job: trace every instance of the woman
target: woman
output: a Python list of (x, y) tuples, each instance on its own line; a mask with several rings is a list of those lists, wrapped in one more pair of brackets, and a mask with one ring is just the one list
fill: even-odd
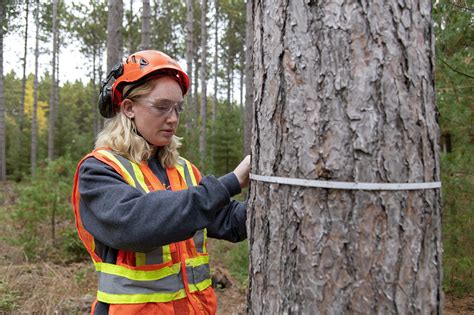
[(92, 314), (214, 314), (216, 310), (216, 300), (211, 284), (208, 253), (206, 247), (206, 237), (212, 237), (236, 242), (246, 239), (246, 204), (230, 200), (248, 184), (249, 157), (245, 158), (234, 171), (218, 179), (211, 176), (202, 177), (195, 166), (177, 154), (181, 142), (175, 135), (183, 105), (183, 97), (189, 89), (189, 80), (186, 74), (173, 59), (161, 52), (148, 50), (135, 53), (113, 69), (102, 87), (99, 102), (100, 114), (109, 119), (97, 139), (94, 151), (86, 156), (79, 164), (76, 172), (73, 193), (73, 202), (78, 232), (95, 265), (99, 279), (97, 298), (92, 307)]

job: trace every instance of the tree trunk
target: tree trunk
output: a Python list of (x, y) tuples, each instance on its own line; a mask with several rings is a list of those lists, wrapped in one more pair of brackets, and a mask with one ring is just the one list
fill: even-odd
[(109, 73), (115, 64), (119, 63), (122, 58), (122, 51), (123, 47), (122, 36), (123, 5), (122, 0), (108, 0), (108, 12), (107, 35), (107, 73)]
[(130, 13), (126, 14), (127, 24), (128, 22), (127, 29), (128, 27), (127, 36), (127, 41), (128, 55), (134, 53), (133, 44), (132, 32), (131, 30), (133, 27), (133, 19), (134, 15), (133, 12), (133, 8), (134, 0), (129, 0), (129, 12)]
[(194, 52), (193, 50), (193, 63), (194, 77), (195, 79), (191, 87), (195, 87), (193, 89), (193, 116), (194, 128), (199, 128), (199, 112), (200, 114), (199, 107), (198, 94), (199, 82), (198, 80), (200, 69), (199, 57), (198, 56), (197, 50), (196, 48)]
[[(0, 182), (6, 181), (6, 147), (5, 108), (4, 85), (3, 62), (3, 46), (4, 28), (0, 26)], [(6, 16), (6, 7), (2, 4), (0, 7), (0, 21), (4, 21)]]
[(216, 164), (215, 159), (215, 143), (214, 139), (215, 135), (217, 114), (218, 108), (218, 98), (217, 94), (218, 90), (218, 63), (219, 55), (218, 57), (219, 49), (219, 38), (218, 34), (219, 20), (219, 0), (214, 0), (214, 8), (215, 12), (214, 19), (215, 19), (214, 24), (214, 58), (213, 63), (214, 71), (213, 69), (214, 75), (214, 84), (213, 88), (214, 92), (213, 94), (212, 111), (212, 118), (211, 139), (214, 141), (211, 141), (211, 150), (210, 148), (211, 156), (211, 161), (214, 168)]
[(246, 155), (250, 154), (251, 150), (250, 146), (252, 133), (251, 133), (253, 113), (253, 61), (252, 57), (253, 51), (253, 0), (247, 0), (246, 7), (246, 39), (245, 62), (245, 99), (244, 122), (243, 126), (244, 132), (244, 154)]
[(26, 6), (25, 11), (25, 26), (24, 45), (24, 49), (22, 61), (23, 61), (23, 65), (22, 88), (19, 115), (19, 120), (18, 118), (20, 135), (18, 138), (20, 141), (16, 142), (21, 146), (21, 138), (21, 134), (23, 130), (23, 124), (25, 103), (26, 85), (26, 67), (27, 63), (28, 45), (28, 35), (29, 13), (29, 0), (25, 1)]
[(57, 65), (58, 43), (58, 0), (53, 0), (53, 23), (52, 27), (53, 39), (52, 64), (52, 76), (50, 96), (49, 112), (48, 121), (48, 160), (54, 160), (55, 150), (54, 144), (55, 140), (55, 129), (57, 105), (58, 84), (57, 83)]
[[(434, 87), (434, 40), (431, 17), (431, 0), (392, 2), (375, 0), (326, 2), (304, 1), (261, 1), (254, 4), (254, 58), (255, 116), (252, 144), (252, 173), (263, 175), (335, 181), (379, 183), (439, 182), (439, 152)], [(249, 314), (352, 314), (418, 314), (442, 313), (441, 260), (440, 189), (388, 191), (342, 190), (271, 184), (253, 180), (249, 204), (250, 278)]]
[(219, 42), (218, 32), (219, 18), (219, 4), (218, 0), (215, 0), (214, 3), (215, 14), (214, 35), (214, 89), (213, 100), (212, 117), (212, 121), (214, 125), (217, 116), (218, 100), (217, 94), (218, 88), (218, 57), (219, 48), (218, 50)]
[(31, 175), (34, 176), (36, 171), (37, 161), (37, 118), (38, 96), (39, 83), (38, 78), (39, 74), (38, 71), (39, 67), (38, 63), (39, 57), (39, 39), (40, 35), (39, 30), (40, 29), (39, 14), (40, 7), (39, 0), (36, 0), (36, 7), (34, 12), (35, 16), (36, 29), (35, 42), (35, 55), (34, 53), (35, 61), (34, 79), (33, 102), (32, 108), (31, 135), (31, 151), (30, 155), (31, 169)]
[(148, 0), (143, 0), (142, 15), (141, 45), (140, 43), (141, 50), (146, 50), (151, 49), (151, 26), (150, 28), (151, 12), (150, 1)]
[(231, 57), (229, 55), (227, 62), (226, 72), (227, 86), (227, 102), (228, 106), (230, 106), (232, 102), (232, 98), (233, 94), (232, 95), (233, 83), (233, 65), (231, 61)]
[(207, 25), (206, 21), (207, 9), (207, 0), (202, 0), (201, 15), (201, 74), (200, 72), (201, 80), (201, 129), (199, 135), (199, 150), (201, 162), (202, 167), (206, 161), (206, 136), (207, 114), (207, 70)]
[[(193, 34), (194, 30), (193, 23), (194, 25), (193, 0), (186, 0), (187, 13), (186, 20), (186, 52), (187, 74), (191, 83), (191, 86), (193, 85), (192, 76), (193, 78), (193, 48), (194, 38)], [(188, 111), (190, 110), (193, 103), (193, 93), (192, 88), (190, 88), (188, 92), (186, 102)], [(186, 132), (188, 135), (191, 131), (193, 123), (192, 122), (193, 115), (188, 115), (186, 123)]]

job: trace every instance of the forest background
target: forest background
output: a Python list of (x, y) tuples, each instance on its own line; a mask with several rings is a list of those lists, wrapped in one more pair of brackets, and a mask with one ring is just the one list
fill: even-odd
[[(1, 0), (1, 38), (15, 36), (23, 48), (21, 55), (7, 56), (4, 52), (10, 48), (1, 45), (0, 93), (1, 189), (0, 201), (2, 272), (0, 278), (0, 312), (27, 311), (32, 309), (55, 310), (66, 300), (36, 289), (37, 299), (25, 306), (24, 297), (32, 292), (23, 281), (46, 274), (61, 274), (60, 266), (81, 266), (67, 269), (72, 288), (77, 296), (92, 292), (93, 272), (76, 234), (70, 198), (75, 164), (93, 148), (94, 139), (104, 122), (98, 114), (97, 99), (100, 85), (110, 67), (107, 58), (107, 24), (109, 11), (107, 1), (92, 0), (78, 4), (71, 1), (28, 1), (16, 2)], [(205, 1), (187, 0), (136, 1), (128, 0), (124, 4), (120, 36), (122, 57), (145, 46), (161, 50), (176, 58), (191, 76), (192, 84), (178, 133), (185, 141), (180, 153), (198, 165), (203, 174), (221, 175), (231, 171), (248, 149), (249, 112), (252, 100), (245, 100), (245, 81), (250, 67), (246, 60), (246, 2), (242, 0)], [(436, 39), (436, 94), (441, 130), (443, 201), (443, 289), (449, 297), (473, 296), (474, 288), (474, 208), (473, 204), (474, 168), (474, 100), (473, 33), (474, 9), (467, 1), (440, 1), (433, 3), (434, 28)], [(245, 292), (247, 277), (247, 244), (229, 245), (216, 242), (211, 245), (225, 267)], [(71, 70), (71, 64), (58, 56), (72, 53), (81, 55), (83, 78), (71, 81), (63, 74)], [(12, 70), (4, 73), (4, 63), (13, 64)], [(36, 64), (33, 72), (28, 71), (27, 63)]]

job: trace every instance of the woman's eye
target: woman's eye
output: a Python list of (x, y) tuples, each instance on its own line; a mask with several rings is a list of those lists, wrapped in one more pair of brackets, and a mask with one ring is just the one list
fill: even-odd
[(155, 107), (158, 111), (163, 112), (168, 112), (170, 109), (170, 107), (162, 106), (157, 106)]

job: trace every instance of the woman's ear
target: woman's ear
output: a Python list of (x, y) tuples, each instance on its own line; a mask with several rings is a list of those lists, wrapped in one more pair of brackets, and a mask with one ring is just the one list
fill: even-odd
[(122, 105), (124, 114), (129, 118), (132, 119), (135, 117), (134, 106), (133, 101), (130, 100), (130, 99), (126, 99), (122, 101)]

